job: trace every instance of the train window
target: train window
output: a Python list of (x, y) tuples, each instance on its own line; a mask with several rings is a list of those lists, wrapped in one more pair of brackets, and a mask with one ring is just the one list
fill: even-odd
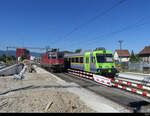
[(112, 57), (112, 54), (106, 54), (106, 57)]
[(58, 56), (58, 58), (62, 59), (64, 56), (62, 53), (59, 53)]
[(97, 62), (100, 63), (104, 63), (105, 62), (105, 58), (103, 54), (96, 54)]
[(83, 57), (80, 57), (80, 63), (83, 63)]
[(113, 58), (112, 54), (106, 54), (106, 62), (113, 62)]
[(91, 62), (93, 63), (93, 55), (91, 58)]
[(97, 62), (100, 63), (109, 62), (113, 62), (112, 54), (96, 54)]
[(56, 59), (56, 53), (51, 53), (51, 57), (52, 59)]
[(70, 62), (72, 62), (72, 58), (70, 58)]
[(86, 57), (86, 63), (89, 63), (89, 57)]
[(96, 60), (94, 55), (93, 62), (95, 65)]
[(69, 58), (69, 62), (71, 62), (71, 58)]
[(72, 58), (72, 62), (74, 62), (74, 58)]
[(78, 63), (78, 57), (74, 58), (76, 59), (76, 63)]
[(52, 59), (56, 59), (56, 55), (52, 55)]
[(113, 62), (113, 58), (111, 57), (106, 57), (106, 62)]

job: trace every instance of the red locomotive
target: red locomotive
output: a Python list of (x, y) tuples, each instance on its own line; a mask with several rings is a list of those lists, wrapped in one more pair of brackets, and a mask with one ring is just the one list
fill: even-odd
[(52, 49), (52, 50), (47, 52), (44, 54), (42, 54), (41, 61), (41, 66), (52, 72), (60, 72), (64, 71), (64, 53), (63, 52), (59, 52), (59, 49)]

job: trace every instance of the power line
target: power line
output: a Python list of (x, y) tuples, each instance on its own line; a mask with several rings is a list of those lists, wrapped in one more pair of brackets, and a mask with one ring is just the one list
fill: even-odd
[[(144, 23), (136, 25), (134, 26), (136, 27), (128, 28), (124, 28), (124, 29), (113, 32), (105, 36), (106, 37), (108, 37), (113, 36), (117, 34), (131, 29), (145, 25), (150, 23), (150, 22), (144, 22)], [(90, 41), (90, 43), (88, 42), (89, 43), (85, 45), (91, 45), (93, 42)], [(104, 39), (104, 38), (103, 37), (103, 39)]]
[[(126, 1), (127, 0), (120, 0), (119, 2), (114, 5), (110, 8), (93, 17), (86, 22), (74, 28), (73, 29), (73, 30), (64, 35), (61, 39), (59, 38), (58, 37), (60, 43), (60, 39), (61, 40), (67, 37), (73, 33), (86, 25), (90, 24), (91, 23), (100, 17), (103, 16), (109, 12), (113, 9), (117, 7)], [(56, 44), (56, 39), (55, 42)], [(52, 44), (54, 44), (53, 42)], [(58, 42), (58, 41), (57, 40), (57, 42)]]
[[(119, 30), (111, 32), (107, 34), (101, 35), (101, 37), (103, 37), (103, 40), (105, 37), (113, 36), (114, 35), (130, 29), (129, 30), (133, 28), (135, 28), (150, 23), (150, 22), (143, 22), (142, 24), (141, 21), (143, 21), (144, 19), (150, 18), (150, 16), (147, 17), (145, 17), (141, 19), (138, 22), (134, 23), (135, 24), (130, 25), (123, 28)], [(72, 43), (69, 46), (75, 45), (74, 44), (80, 45), (81, 43), (83, 43), (83, 41), (85, 41), (85, 40), (78, 41), (76, 43)], [(93, 43), (93, 39), (86, 43), (86, 45), (88, 45), (87, 43), (92, 44)], [(94, 39), (94, 41), (97, 41), (97, 39), (99, 39), (100, 38), (100, 36), (99, 37), (96, 37), (97, 39)], [(140, 23), (139, 23), (140, 22)], [(86, 41), (87, 41), (87, 40)], [(78, 43), (78, 44), (77, 43)]]
[[(113, 32), (106, 35), (104, 36), (107, 37), (112, 36), (125, 31), (138, 27), (145, 25), (150, 23), (150, 22), (143, 22), (145, 23), (138, 24), (134, 26), (128, 27), (126, 27), (120, 30), (116, 31)], [(97, 38), (98, 38), (98, 37), (97, 36)]]
[(116, 4), (110, 8), (103, 12), (92, 18), (86, 22), (82, 24), (77, 27), (74, 28), (71, 32), (67, 33), (64, 37), (66, 37), (74, 32), (78, 30), (84, 26), (89, 24), (94, 21), (98, 18), (106, 14), (114, 8), (118, 6), (124, 2), (126, 1), (124, 0), (119, 1), (117, 4)]

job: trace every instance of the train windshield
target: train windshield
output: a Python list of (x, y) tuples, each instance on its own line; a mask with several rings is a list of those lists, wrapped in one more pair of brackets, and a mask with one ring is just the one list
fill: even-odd
[(56, 54), (54, 53), (50, 53), (52, 54), (49, 54), (48, 58), (51, 59), (56, 59)]
[(63, 59), (64, 58), (64, 54), (63, 53), (59, 53), (58, 56), (59, 59)]
[(103, 63), (107, 62), (108, 63), (112, 63), (113, 61), (113, 59), (112, 54), (96, 54), (97, 62), (99, 63)]

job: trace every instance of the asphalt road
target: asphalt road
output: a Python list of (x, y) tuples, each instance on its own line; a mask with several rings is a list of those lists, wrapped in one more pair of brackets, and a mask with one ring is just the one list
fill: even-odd
[(150, 106), (149, 98), (139, 95), (137, 95), (133, 93), (117, 88), (112, 87), (108, 87), (104, 85), (102, 85), (89, 79), (76, 76), (71, 74), (65, 73), (53, 73), (53, 74), (66, 81), (67, 82), (72, 82), (76, 83), (84, 88), (96, 93), (97, 94), (104, 97), (117, 103), (120, 105), (121, 105), (129, 109), (134, 110), (134, 112), (140, 112), (141, 108), (141, 106)]

